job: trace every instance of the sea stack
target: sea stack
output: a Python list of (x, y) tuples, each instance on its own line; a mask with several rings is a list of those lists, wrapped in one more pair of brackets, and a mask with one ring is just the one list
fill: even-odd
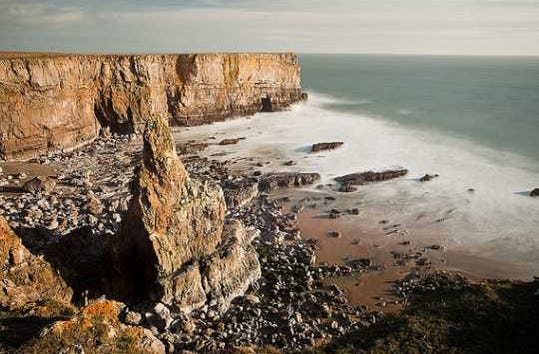
[(260, 267), (256, 253), (250, 243), (251, 239), (239, 221), (230, 220), (225, 224), (225, 200), (221, 188), (211, 183), (191, 179), (176, 154), (175, 145), (166, 118), (156, 114), (147, 121), (144, 137), (143, 159), (132, 185), (133, 197), (119, 235), (115, 239), (112, 254), (113, 263), (118, 275), (118, 291), (122, 297), (130, 299), (147, 298), (187, 312), (204, 305), (211, 297), (225, 308), (234, 297), (242, 294), (260, 275)]

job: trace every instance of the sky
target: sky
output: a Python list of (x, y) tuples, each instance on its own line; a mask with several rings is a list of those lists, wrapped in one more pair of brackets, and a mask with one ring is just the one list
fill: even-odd
[(0, 50), (12, 50), (111, 53), (240, 52), (293, 51), (301, 53), (372, 53), (411, 54), (491, 55), (539, 55), (539, 0), (265, 0), (179, 0), (175, 1), (165, 0), (55, 0), (51, 1), (29, 0), (0, 0)]

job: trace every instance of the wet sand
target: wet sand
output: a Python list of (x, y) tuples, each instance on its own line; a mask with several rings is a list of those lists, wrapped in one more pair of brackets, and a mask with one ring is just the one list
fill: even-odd
[[(298, 215), (297, 226), (303, 238), (316, 240), (319, 247), (317, 258), (317, 263), (342, 264), (349, 258), (369, 258), (373, 269), (368, 272), (345, 277), (336, 278), (325, 280), (334, 283), (345, 291), (351, 303), (364, 305), (387, 312), (398, 310), (403, 305), (394, 303), (393, 290), (395, 281), (403, 278), (411, 273), (428, 270), (445, 270), (459, 272), (476, 281), (486, 278), (526, 279), (530, 277), (529, 270), (524, 267), (520, 268), (515, 264), (480, 256), (478, 250), (460, 249), (448, 238), (444, 217), (438, 220), (437, 216), (426, 213), (409, 220), (392, 220), (387, 217), (387, 211), (364, 201), (361, 193), (340, 193), (331, 190), (331, 186), (315, 186), (303, 189), (282, 190), (270, 196), (275, 199), (286, 197), (290, 198), (290, 202), (285, 204), (284, 209), (288, 212), (292, 207), (301, 205), (303, 209)], [(195, 134), (196, 141), (210, 143), (210, 147), (201, 154), (222, 161), (229, 160), (232, 168), (236, 170), (270, 172), (291, 170), (282, 163), (288, 159), (276, 145), (266, 145), (246, 150), (240, 143), (228, 146), (220, 146), (216, 143), (223, 138), (235, 137), (234, 133), (220, 131), (211, 135)], [(341, 217), (335, 219), (329, 218), (330, 209), (337, 209), (342, 211)], [(188, 137), (193, 140), (192, 132), (186, 133), (177, 132), (177, 142)], [(359, 209), (359, 215), (352, 215), (347, 211), (355, 208)], [(337, 238), (328, 236), (328, 232), (338, 232), (341, 236)], [(314, 158), (310, 154), (304, 158)]]

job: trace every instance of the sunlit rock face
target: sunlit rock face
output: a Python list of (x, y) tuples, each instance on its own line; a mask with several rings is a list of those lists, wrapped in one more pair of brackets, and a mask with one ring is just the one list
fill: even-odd
[(27, 158), (43, 153), (74, 148), (90, 141), (98, 135), (102, 126), (108, 126), (115, 132), (135, 132), (144, 130), (144, 119), (153, 114), (169, 115), (172, 125), (195, 125), (223, 119), (230, 116), (248, 114), (260, 111), (271, 101), (272, 110), (280, 110), (301, 99), (300, 68), (296, 55), (291, 53), (277, 54), (216, 54), (116, 56), (112, 55), (50, 55), (6, 58), (0, 59), (0, 158), (6, 159)]
[(120, 233), (116, 238), (112, 250), (113, 265), (116, 269), (118, 279), (117, 288), (121, 297), (148, 299), (162, 302), (178, 310), (189, 311), (202, 306), (209, 300), (215, 299), (224, 309), (233, 298), (244, 293), (251, 284), (260, 277), (260, 267), (256, 253), (251, 244), (251, 239), (241, 223), (237, 221), (225, 222), (225, 201), (221, 188), (213, 184), (191, 179), (176, 154), (174, 142), (166, 120), (161, 116), (154, 116), (148, 120), (144, 136), (143, 160), (133, 183), (133, 197)]

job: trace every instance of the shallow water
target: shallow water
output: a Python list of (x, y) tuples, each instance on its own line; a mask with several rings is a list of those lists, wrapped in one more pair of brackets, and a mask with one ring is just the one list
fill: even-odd
[[(365, 218), (375, 222), (382, 217), (403, 224), (412, 234), (414, 229), (426, 230), (432, 225), (438, 241), (452, 252), (468, 253), (517, 266), (530, 276), (539, 273), (539, 199), (526, 196), (532, 188), (539, 187), (539, 162), (524, 152), (534, 148), (539, 139), (532, 141), (525, 137), (539, 133), (533, 121), (521, 138), (522, 146), (517, 143), (519, 138), (500, 140), (498, 144), (483, 142), (483, 123), (461, 121), (454, 124), (403, 121), (371, 112), (342, 108), (354, 102), (360, 107), (359, 98), (347, 97), (341, 98), (309, 91), (310, 100), (286, 112), (258, 114), (250, 118), (242, 118), (212, 125), (181, 130), (177, 135), (180, 140), (206, 136), (225, 137), (248, 137), (237, 145), (227, 148), (230, 154), (223, 158), (254, 156), (278, 156), (284, 160), (296, 160), (296, 166), (270, 165), (262, 168), (268, 170), (295, 170), (320, 172), (324, 183), (332, 182), (332, 178), (347, 173), (401, 166), (410, 169), (410, 174), (401, 179), (361, 187), (358, 192), (346, 195), (365, 206)], [(344, 146), (336, 150), (319, 154), (308, 154), (310, 144), (323, 141), (344, 141)], [(441, 176), (425, 184), (417, 181), (424, 173), (437, 173)], [(394, 104), (413, 113), (417, 109), (410, 105)], [(468, 124), (467, 134), (458, 134), (458, 128)], [(309, 65), (304, 73), (309, 88)], [(212, 146), (210, 151), (222, 151), (222, 146)], [(528, 106), (523, 115), (535, 110)]]

